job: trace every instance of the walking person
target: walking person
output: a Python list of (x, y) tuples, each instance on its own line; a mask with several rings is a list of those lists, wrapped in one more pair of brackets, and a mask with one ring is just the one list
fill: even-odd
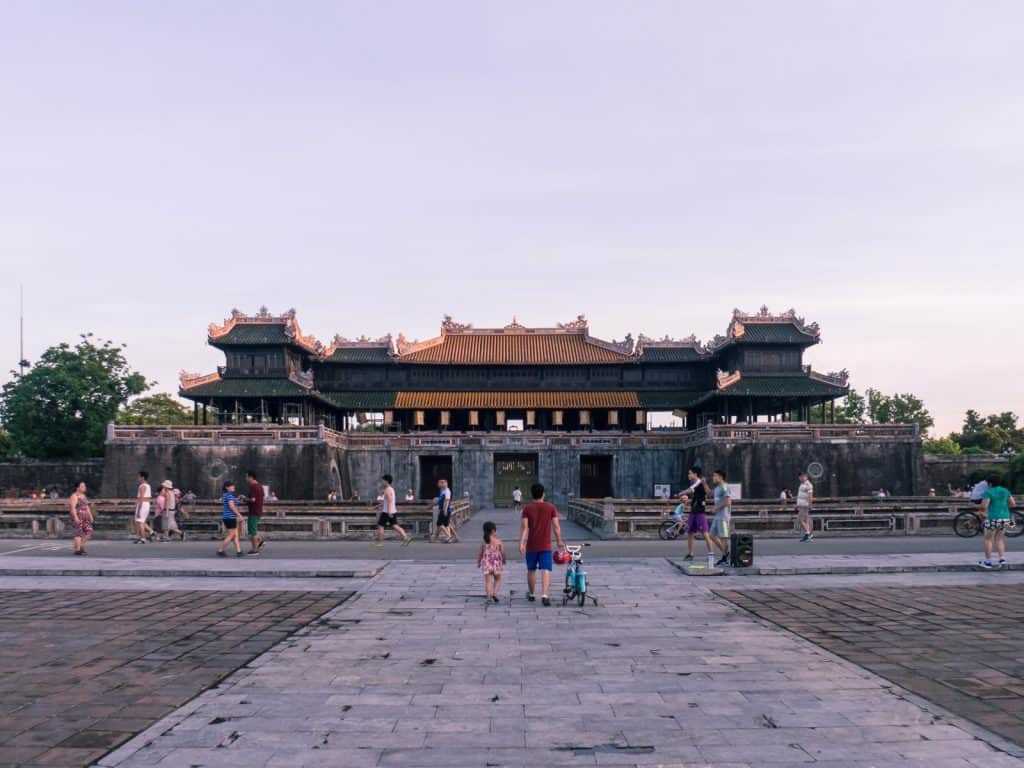
[[(981, 515), (985, 518), (984, 527), (984, 559), (978, 562), (981, 569), (990, 570), (994, 567), (1000, 568), (1006, 564), (1005, 533), (1011, 519), (1011, 509), (1015, 507), (1015, 501), (999, 476), (993, 475), (987, 479), (987, 487), (982, 498), (981, 507)], [(992, 558), (994, 544), (999, 560), (994, 564)]]
[(797, 493), (796, 502), (796, 507), (798, 522), (803, 531), (800, 542), (805, 543), (813, 541), (813, 523), (811, 517), (811, 512), (813, 504), (813, 487), (808, 475), (805, 471), (799, 475), (800, 482)]
[(688, 495), (690, 499), (690, 512), (687, 522), (686, 530), (688, 535), (687, 546), (687, 554), (683, 560), (692, 560), (694, 556), (694, 546), (695, 540), (699, 535), (705, 542), (708, 552), (714, 552), (714, 545), (709, 534), (709, 523), (707, 517), (705, 504), (707, 498), (708, 488), (700, 467), (694, 466), (688, 472), (689, 488), (681, 495)]
[(498, 594), (504, 565), (508, 562), (503, 542), (496, 534), (497, 529), (495, 523), (488, 521), (483, 524), (483, 539), (478, 556), (477, 567), (483, 571), (485, 578), (485, 601), (499, 603)]
[(173, 483), (171, 480), (164, 480), (161, 485), (161, 490), (160, 495), (164, 498), (163, 509), (163, 541), (169, 541), (171, 536), (177, 536), (180, 540), (184, 541), (184, 534), (179, 527), (177, 522), (178, 500)]
[(522, 510), (522, 491), (519, 486), (515, 486), (512, 494), (514, 509), (515, 513), (519, 514)]
[(248, 493), (246, 497), (248, 510), (247, 523), (247, 534), (250, 540), (251, 548), (249, 555), (259, 555), (265, 545), (265, 541), (259, 532), (259, 528), (264, 506), (265, 496), (264, 488), (257, 478), (253, 470), (249, 470), (246, 474), (246, 478), (248, 486)]
[(138, 485), (137, 498), (134, 515), (135, 531), (138, 536), (137, 543), (146, 543), (147, 530), (151, 537), (154, 531), (147, 523), (150, 512), (152, 490), (148, 480), (148, 472), (140, 471), (138, 475)]
[(154, 540), (159, 541), (167, 541), (166, 531), (164, 517), (167, 499), (165, 490), (162, 486), (156, 495), (154, 501), (154, 511), (152, 516), (154, 536)]
[(713, 472), (713, 486), (714, 514), (710, 528), (710, 537), (722, 552), (722, 557), (715, 563), (716, 567), (726, 565), (729, 560), (729, 539), (731, 532), (731, 497), (724, 470), (719, 469)]
[(70, 497), (70, 513), (72, 525), (74, 532), (74, 555), (86, 556), (85, 545), (92, 535), (94, 520), (86, 493), (86, 485), (85, 481), (79, 481)]
[(226, 533), (225, 537), (217, 551), (217, 556), (226, 557), (225, 549), (233, 542), (237, 558), (244, 556), (241, 550), (238, 525), (245, 522), (238, 508), (239, 500), (235, 493), (235, 484), (231, 481), (226, 481), (223, 486), (222, 505), (223, 503), (222, 520)]
[(378, 526), (376, 540), (372, 546), (381, 548), (386, 529), (391, 529), (402, 538), (402, 546), (408, 546), (413, 538), (399, 525), (393, 485), (393, 477), (389, 474), (384, 474), (381, 478), (381, 488), (380, 499), (382, 507), (378, 520)]
[(438, 492), (437, 506), (438, 510), (436, 523), (435, 542), (443, 532), (445, 538), (445, 543), (459, 542), (459, 538), (451, 523), (452, 493), (448, 485), (447, 480), (442, 478), (438, 482), (439, 494)]
[(531, 488), (532, 502), (524, 507), (522, 512), (519, 550), (525, 557), (528, 587), (527, 598), (531, 602), (535, 601), (537, 570), (542, 571), (542, 588), (541, 597), (543, 606), (550, 606), (549, 591), (553, 561), (551, 539), (553, 531), (559, 549), (565, 548), (556, 507), (544, 500), (545, 488), (541, 483), (534, 483)]

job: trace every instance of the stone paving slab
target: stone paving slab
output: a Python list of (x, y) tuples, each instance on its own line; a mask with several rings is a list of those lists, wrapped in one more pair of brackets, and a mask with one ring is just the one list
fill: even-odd
[(760, 617), (781, 626), (1024, 747), (1024, 604), (1020, 602), (1021, 586), (993, 582), (981, 587), (915, 587), (910, 594), (906, 589), (869, 587), (797, 590), (724, 590), (716, 593)]
[(101, 592), (77, 589), (72, 581), (59, 590), (5, 590), (0, 593), (0, 766), (85, 766), (177, 709), (204, 690), (348, 598), (352, 593), (248, 592), (241, 596), (232, 591), (213, 592), (112, 590)]
[(218, 558), (215, 554), (205, 558), (162, 559), (103, 558), (92, 556), (78, 559), (63, 553), (56, 556), (24, 556), (0, 561), (0, 576), (46, 576), (77, 577), (90, 576), (126, 578), (145, 576), (166, 578), (189, 577), (242, 578), (264, 577), (285, 578), (371, 578), (388, 565), (382, 561), (345, 559), (316, 561), (297, 559), (277, 559), (270, 557), (256, 556)]
[(104, 768), (237, 765), (270, 766), (593, 766), (897, 766), (984, 768), (1024, 765), (1010, 744), (903, 691), (895, 685), (712, 595), (700, 580), (685, 579), (662, 558), (587, 565), (601, 604), (546, 608), (523, 600), (523, 570), (511, 568), (500, 605), (483, 604), (480, 574), (470, 565), (396, 563), (364, 586), (358, 596), (268, 652), (149, 731), (99, 762)]
[[(681, 558), (670, 558), (670, 562), (679, 570), (690, 576), (745, 576), (845, 575), (888, 573), (945, 572), (963, 572), (982, 571), (977, 565), (980, 555), (980, 549), (975, 555), (960, 553), (919, 553), (903, 555), (777, 555), (760, 557), (756, 556), (753, 566), (742, 568), (727, 567), (708, 569), (699, 555), (692, 561), (686, 561)], [(1007, 564), (996, 572), (1024, 571), (1024, 562)]]

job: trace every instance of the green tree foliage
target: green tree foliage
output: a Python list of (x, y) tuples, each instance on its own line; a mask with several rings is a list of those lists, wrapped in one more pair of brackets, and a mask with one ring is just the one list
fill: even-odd
[(868, 389), (865, 394), (867, 419), (870, 423), (881, 424), (904, 424), (915, 423), (919, 424), (921, 431), (925, 434), (934, 424), (934, 420), (921, 399), (910, 393), (896, 393), (892, 395), (887, 395), (875, 389)]
[(1019, 453), (1011, 458), (1009, 462), (1007, 481), (1008, 480), (1010, 490), (1014, 493), (1024, 493), (1024, 453)]
[(193, 414), (171, 395), (164, 393), (159, 393), (154, 395), (139, 397), (120, 410), (117, 415), (116, 423), (126, 425), (175, 425), (192, 424)]
[[(834, 423), (840, 424), (862, 423), (865, 405), (863, 396), (851, 389), (846, 397), (835, 402), (834, 411)], [(833, 415), (831, 408), (827, 405), (818, 404), (811, 407), (810, 416), (810, 422), (823, 422), (824, 415), (827, 422)]]
[(8, 432), (5, 430), (0, 429), (0, 461), (7, 461), (14, 458), (15, 452), (13, 442)]
[(962, 432), (951, 435), (965, 450), (974, 453), (980, 452), (1001, 453), (1007, 452), (1024, 453), (1024, 429), (1017, 428), (1018, 418), (1014, 412), (1004, 412), (983, 417), (976, 410), (968, 410), (965, 415)]
[(123, 353), (123, 345), (93, 338), (92, 334), (83, 334), (75, 347), (63, 342), (46, 350), (37, 363), (22, 375), (12, 372), (14, 378), (0, 390), (0, 417), (18, 452), (33, 458), (84, 458), (102, 455), (107, 424), (115, 419), (119, 409), (130, 397), (146, 390), (149, 385), (142, 375), (130, 369)]
[(943, 455), (957, 455), (961, 453), (961, 446), (950, 436), (932, 439), (927, 439), (922, 442), (922, 446), (925, 453)]

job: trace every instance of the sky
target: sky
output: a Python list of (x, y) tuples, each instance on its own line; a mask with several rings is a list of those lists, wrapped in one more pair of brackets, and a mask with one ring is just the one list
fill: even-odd
[(25, 354), (29, 358), (86, 330), (126, 344), (131, 365), (172, 392), (180, 370), (209, 371), (224, 358), (205, 343), (207, 325), (239, 310), (296, 308), (303, 330), (329, 342), (334, 334), (434, 336), (445, 313), (482, 328), (518, 322), (545, 327), (586, 314), (599, 338), (724, 333), (733, 309), (794, 309), (821, 325), (823, 342), (806, 355), (817, 370), (850, 369), (852, 386), (922, 396), (941, 434), (959, 427), (965, 410), (1024, 412), (1020, 345), (1024, 286), (1024, 47), (1024, 5), (1018, 1), (822, 0), (759, 2), (419, 1), (90, 3), (7, 1), (0, 12), (0, 372), (18, 361), (18, 286), (25, 290)]

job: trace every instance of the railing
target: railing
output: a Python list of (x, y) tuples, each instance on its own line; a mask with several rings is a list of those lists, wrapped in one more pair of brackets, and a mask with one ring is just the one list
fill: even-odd
[[(956, 515), (965, 510), (976, 511), (977, 507), (964, 499), (949, 497), (853, 497), (849, 498), (820, 498), (815, 500), (812, 515), (816, 532), (825, 532), (831, 536), (875, 534), (896, 535), (952, 534), (952, 522)], [(569, 502), (568, 517), (603, 538), (655, 538), (660, 525), (668, 519), (678, 502), (674, 500), (639, 499), (574, 499)], [(782, 503), (769, 500), (749, 499), (732, 502), (732, 519), (735, 530), (765, 537), (787, 537), (796, 535), (800, 532), (793, 502)]]
[[(266, 502), (261, 528), (280, 540), (331, 539), (367, 539), (376, 533), (379, 508), (365, 503), (349, 502), (335, 505), (304, 501)], [(65, 500), (0, 500), (0, 537), (68, 537), (69, 517)], [(94, 531), (97, 538), (128, 536), (134, 512), (135, 499), (92, 500), (91, 507), (95, 520)], [(178, 522), (190, 537), (217, 538), (224, 534), (220, 501), (204, 500), (186, 506), (187, 517), (179, 511)], [(400, 524), (415, 538), (430, 538), (435, 532), (435, 506), (427, 501), (397, 505)], [(469, 520), (473, 512), (469, 500), (461, 499), (452, 503), (452, 523), (457, 529)]]
[(685, 448), (711, 442), (794, 440), (848, 441), (855, 440), (915, 440), (919, 438), (918, 425), (823, 425), (800, 422), (763, 423), (719, 425), (711, 424), (696, 430), (625, 431), (506, 432), (427, 432), (380, 433), (342, 432), (319, 426), (295, 426), (268, 424), (198, 426), (108, 426), (107, 442), (144, 443), (211, 443), (324, 442), (339, 447), (385, 448), (392, 447), (460, 448), (465, 447), (505, 448), (592, 447), (627, 448)]

